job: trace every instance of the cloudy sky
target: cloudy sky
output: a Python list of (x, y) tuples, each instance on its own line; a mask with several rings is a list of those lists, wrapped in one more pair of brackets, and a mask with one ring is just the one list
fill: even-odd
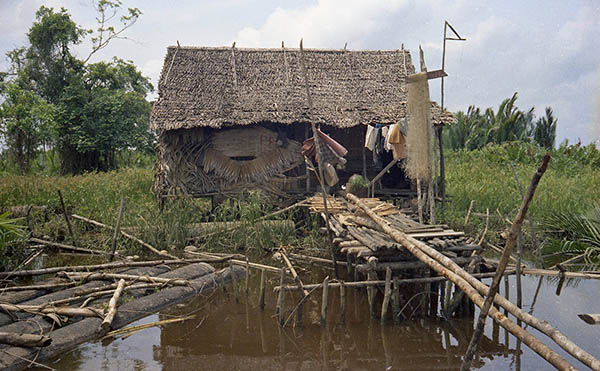
[[(500, 101), (519, 92), (518, 107), (524, 110), (533, 106), (540, 117), (547, 105), (552, 107), (559, 121), (558, 140), (589, 143), (600, 139), (600, 0), (561, 1), (548, 0), (516, 1), (457, 0), (452, 2), (437, 0), (298, 0), (294, 1), (256, 0), (198, 0), (194, 1), (138, 0), (122, 0), (125, 7), (139, 7), (143, 14), (138, 23), (126, 33), (131, 40), (117, 40), (91, 60), (109, 59), (114, 55), (131, 60), (156, 84), (168, 45), (218, 46), (230, 45), (235, 40), (238, 47), (279, 47), (283, 40), (288, 47), (296, 47), (303, 36), (306, 47), (341, 48), (348, 42), (348, 49), (399, 49), (403, 43), (416, 57), (419, 44), (423, 46), (427, 65), (430, 70), (440, 68), (444, 22), (448, 20), (467, 42), (449, 41), (447, 47), (446, 71), (450, 75), (446, 80), (446, 105), (451, 111), (465, 110), (471, 105), (497, 108)], [(67, 8), (77, 23), (87, 28), (94, 28), (95, 15), (91, 0), (0, 0), (0, 50), (2, 54), (26, 43), (26, 34), (40, 5)], [(75, 50), (83, 58), (89, 53), (90, 43), (83, 43)], [(430, 82), (433, 99), (439, 100), (439, 80)], [(0, 71), (7, 68), (6, 60), (0, 58)]]

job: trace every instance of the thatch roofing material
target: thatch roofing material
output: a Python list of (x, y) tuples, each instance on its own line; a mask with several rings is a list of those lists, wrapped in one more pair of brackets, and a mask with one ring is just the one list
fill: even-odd
[[(159, 84), (159, 97), (153, 108), (151, 119), (152, 129), (167, 130), (196, 127), (209, 127), (218, 128), (227, 124), (246, 125), (266, 121), (288, 124), (308, 121), (308, 108), (300, 66), (298, 49), (255, 49), (195, 47), (179, 47), (173, 46), (168, 48)], [(320, 50), (307, 49), (304, 54), (315, 107), (309, 119), (343, 128), (360, 124), (393, 123), (406, 116), (406, 90), (404, 78), (414, 72), (409, 51), (403, 50), (373, 51)]]

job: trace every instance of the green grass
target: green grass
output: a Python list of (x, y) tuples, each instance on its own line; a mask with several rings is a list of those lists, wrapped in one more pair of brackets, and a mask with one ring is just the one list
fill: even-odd
[[(446, 158), (446, 175), (447, 193), (451, 202), (446, 207), (444, 211), (440, 209), (438, 213), (443, 221), (474, 236), (481, 232), (485, 223), (485, 217), (477, 216), (470, 218), (469, 224), (465, 226), (464, 222), (470, 202), (474, 200), (473, 213), (485, 214), (487, 208), (490, 212), (490, 230), (486, 238), (494, 242), (501, 241), (497, 233), (507, 228), (508, 224), (505, 219), (512, 221), (521, 203), (521, 197), (510, 164), (513, 163), (524, 191), (525, 192), (545, 152), (536, 146), (517, 142), (485, 147), (479, 150), (469, 151), (461, 150), (448, 152)], [(537, 227), (536, 233), (543, 232), (542, 221), (557, 212), (585, 213), (593, 209), (600, 198), (600, 157), (597, 150), (590, 147), (580, 147), (573, 146), (560, 148), (551, 152), (551, 159), (548, 169), (539, 184), (528, 213)], [(526, 242), (530, 242), (531, 236), (528, 222), (523, 225)]]
[[(45, 220), (43, 215), (30, 215), (33, 234), (38, 237), (44, 237), (57, 241), (71, 242), (57, 192), (59, 188), (63, 195), (68, 212), (91, 218), (109, 225), (115, 225), (121, 198), (126, 197), (122, 228), (131, 228), (133, 234), (160, 250), (177, 251), (190, 244), (188, 226), (193, 223), (217, 221), (243, 221), (243, 227), (232, 231), (227, 231), (194, 243), (201, 249), (215, 251), (260, 251), (273, 249), (281, 245), (291, 245), (313, 248), (324, 245), (322, 236), (315, 233), (311, 225), (318, 222), (312, 217), (294, 210), (271, 219), (292, 219), (308, 227), (295, 230), (260, 227), (253, 222), (276, 208), (269, 199), (258, 193), (250, 193), (220, 204), (215, 210), (211, 210), (211, 202), (207, 199), (182, 198), (178, 200), (165, 202), (164, 209), (160, 211), (151, 189), (153, 174), (152, 170), (138, 168), (113, 171), (105, 173), (91, 173), (79, 176), (58, 177), (54, 176), (28, 176), (6, 175), (0, 176), (0, 211), (7, 210), (12, 206), (23, 205), (48, 205), (50, 212), (49, 220)], [(100, 249), (109, 249), (113, 233), (72, 219), (74, 233), (80, 245)], [(118, 248), (130, 254), (145, 254), (146, 250), (134, 243), (121, 237)]]

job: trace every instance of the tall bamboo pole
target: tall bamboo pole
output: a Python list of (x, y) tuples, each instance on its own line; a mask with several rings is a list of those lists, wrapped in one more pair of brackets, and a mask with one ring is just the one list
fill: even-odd
[[(483, 305), (484, 300), (474, 287), (485, 294), (489, 288), (484, 284), (470, 275), (457, 265), (437, 251), (426, 244), (390, 227), (386, 222), (355, 196), (351, 194), (345, 194), (346, 198), (358, 206), (383, 228), (385, 232), (401, 244), (416, 257), (428, 265), (437, 272), (455, 283), (479, 306)], [(560, 346), (576, 358), (580, 360), (593, 369), (600, 369), (600, 362), (575, 344), (565, 336), (546, 322), (540, 320), (521, 310), (500, 295), (495, 297), (496, 303), (509, 309), (512, 314), (549, 336)], [(551, 349), (503, 315), (496, 309), (492, 307), (490, 312), (494, 320), (498, 321), (514, 335), (518, 337), (537, 353), (557, 367), (567, 369), (572, 366)]]
[[(323, 169), (321, 160), (320, 145), (320, 139), (317, 132), (316, 126), (313, 120), (311, 120), (311, 127), (313, 135), (318, 164), (318, 180), (321, 188), (324, 208), (326, 216), (327, 232), (328, 238), (331, 248), (331, 253), (334, 264), (334, 272), (336, 279), (339, 279), (338, 269), (336, 261), (333, 240), (330, 227), (330, 216), (327, 204), (327, 193), (323, 182), (324, 178)], [(301, 38), (300, 45), (300, 58), (301, 66), (304, 77), (305, 87), (309, 109), (310, 114), (312, 114), (313, 108), (313, 103), (308, 81), (308, 75), (304, 56), (303, 41)]]
[(472, 360), (482, 336), (487, 316), (499, 287), (503, 272), (508, 264), (510, 255), (517, 242), (521, 227), (538, 184), (546, 170), (551, 156), (547, 153), (544, 157), (542, 163), (533, 177), (526, 194), (522, 201), (520, 209), (516, 216), (514, 221), (511, 226), (504, 250), (502, 254), (491, 285), (478, 319), (476, 329), (471, 339), (469, 346), (465, 355), (461, 369), (465, 371), (470, 369)]

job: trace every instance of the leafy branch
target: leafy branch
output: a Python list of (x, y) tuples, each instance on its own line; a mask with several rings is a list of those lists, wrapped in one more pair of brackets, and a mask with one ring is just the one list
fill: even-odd
[[(115, 27), (112, 22), (121, 10), (122, 0), (116, 0), (112, 1), (108, 0), (100, 0), (94, 6), (98, 14), (96, 21), (98, 22), (97, 35), (91, 38), (93, 47), (87, 58), (83, 61), (85, 65), (93, 55), (108, 45), (113, 39), (129, 39), (122, 35), (122, 33), (135, 24), (142, 13), (138, 8), (128, 8), (127, 13), (119, 18), (120, 27)], [(93, 29), (87, 32), (92, 33)]]

